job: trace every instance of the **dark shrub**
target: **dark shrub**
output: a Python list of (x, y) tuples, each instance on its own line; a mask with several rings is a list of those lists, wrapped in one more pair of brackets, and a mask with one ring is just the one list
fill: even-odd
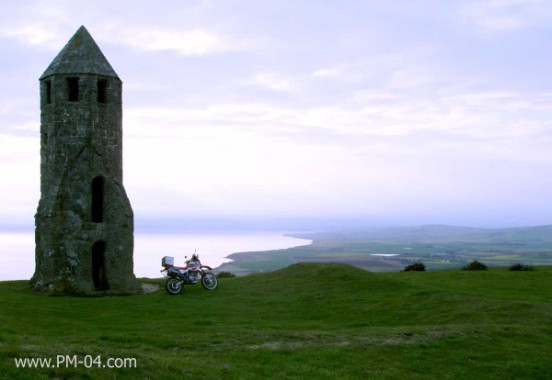
[(533, 266), (521, 264), (522, 263), (514, 263), (516, 264), (512, 264), (509, 268), (510, 271), (534, 271), (535, 269)]
[(403, 272), (412, 271), (425, 271), (426, 269), (425, 265), (423, 263), (419, 262), (420, 263), (416, 263), (408, 265), (403, 269)]
[(231, 278), (236, 277), (236, 275), (230, 272), (226, 271), (222, 271), (217, 274), (217, 278)]
[(486, 270), (488, 269), (487, 265), (484, 264), (476, 260), (475, 260), (466, 265), (461, 269), (464, 270)]
[(522, 271), (524, 265), (520, 263), (514, 263), (516, 264), (511, 264), (511, 266), (509, 268), (510, 271)]

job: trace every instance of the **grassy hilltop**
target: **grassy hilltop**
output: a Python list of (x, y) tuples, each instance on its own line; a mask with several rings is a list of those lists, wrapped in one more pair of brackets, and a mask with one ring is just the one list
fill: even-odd
[[(552, 267), (539, 267), (534, 272), (511, 272), (501, 268), (478, 272), (451, 270), (427, 272), (370, 273), (348, 265), (318, 264), (299, 264), (274, 272), (221, 280), (219, 288), (213, 292), (205, 292), (199, 285), (186, 287), (184, 295), (171, 297), (163, 290), (139, 296), (92, 298), (35, 296), (23, 281), (0, 282), (0, 378), (228, 378), (232, 379), (287, 378), (511, 378), (544, 379), (552, 377)], [(118, 369), (74, 367), (67, 368), (27, 369), (16, 368), (14, 358), (52, 358), (55, 362), (57, 355), (101, 356), (104, 364), (108, 358), (136, 358), (137, 368)]]

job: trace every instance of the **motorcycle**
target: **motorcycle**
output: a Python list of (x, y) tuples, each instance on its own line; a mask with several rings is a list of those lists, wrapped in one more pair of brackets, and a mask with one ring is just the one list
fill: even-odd
[(215, 274), (211, 272), (213, 268), (202, 264), (197, 253), (194, 253), (190, 259), (186, 260), (186, 267), (180, 267), (174, 266), (174, 257), (164, 256), (162, 260), (162, 266), (165, 268), (160, 272), (166, 272), (168, 278), (165, 284), (165, 288), (169, 295), (176, 295), (181, 294), (184, 289), (184, 285), (195, 285), (199, 280), (206, 291), (214, 291), (218, 286), (218, 279)]

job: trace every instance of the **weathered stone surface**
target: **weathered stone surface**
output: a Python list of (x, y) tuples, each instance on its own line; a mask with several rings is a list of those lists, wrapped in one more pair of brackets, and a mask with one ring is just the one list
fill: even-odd
[(117, 77), (117, 75), (93, 39), (84, 26), (81, 26), (75, 34), (53, 60), (47, 69), (39, 79), (42, 79), (55, 74), (81, 74), (88, 73), (113, 77)]
[(92, 294), (102, 292), (125, 294), (136, 292), (140, 289), (133, 273), (133, 211), (123, 186), (122, 163), (122, 83), (84, 27), (81, 27), (40, 78), (41, 110), (41, 197), (35, 218), (36, 270), (31, 282), (35, 289), (57, 294)]

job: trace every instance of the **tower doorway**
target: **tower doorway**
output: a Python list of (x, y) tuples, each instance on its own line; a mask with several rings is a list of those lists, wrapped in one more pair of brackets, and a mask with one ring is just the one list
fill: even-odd
[(92, 276), (95, 290), (100, 291), (109, 289), (106, 276), (105, 265), (105, 242), (99, 241), (93, 245), (92, 250)]

